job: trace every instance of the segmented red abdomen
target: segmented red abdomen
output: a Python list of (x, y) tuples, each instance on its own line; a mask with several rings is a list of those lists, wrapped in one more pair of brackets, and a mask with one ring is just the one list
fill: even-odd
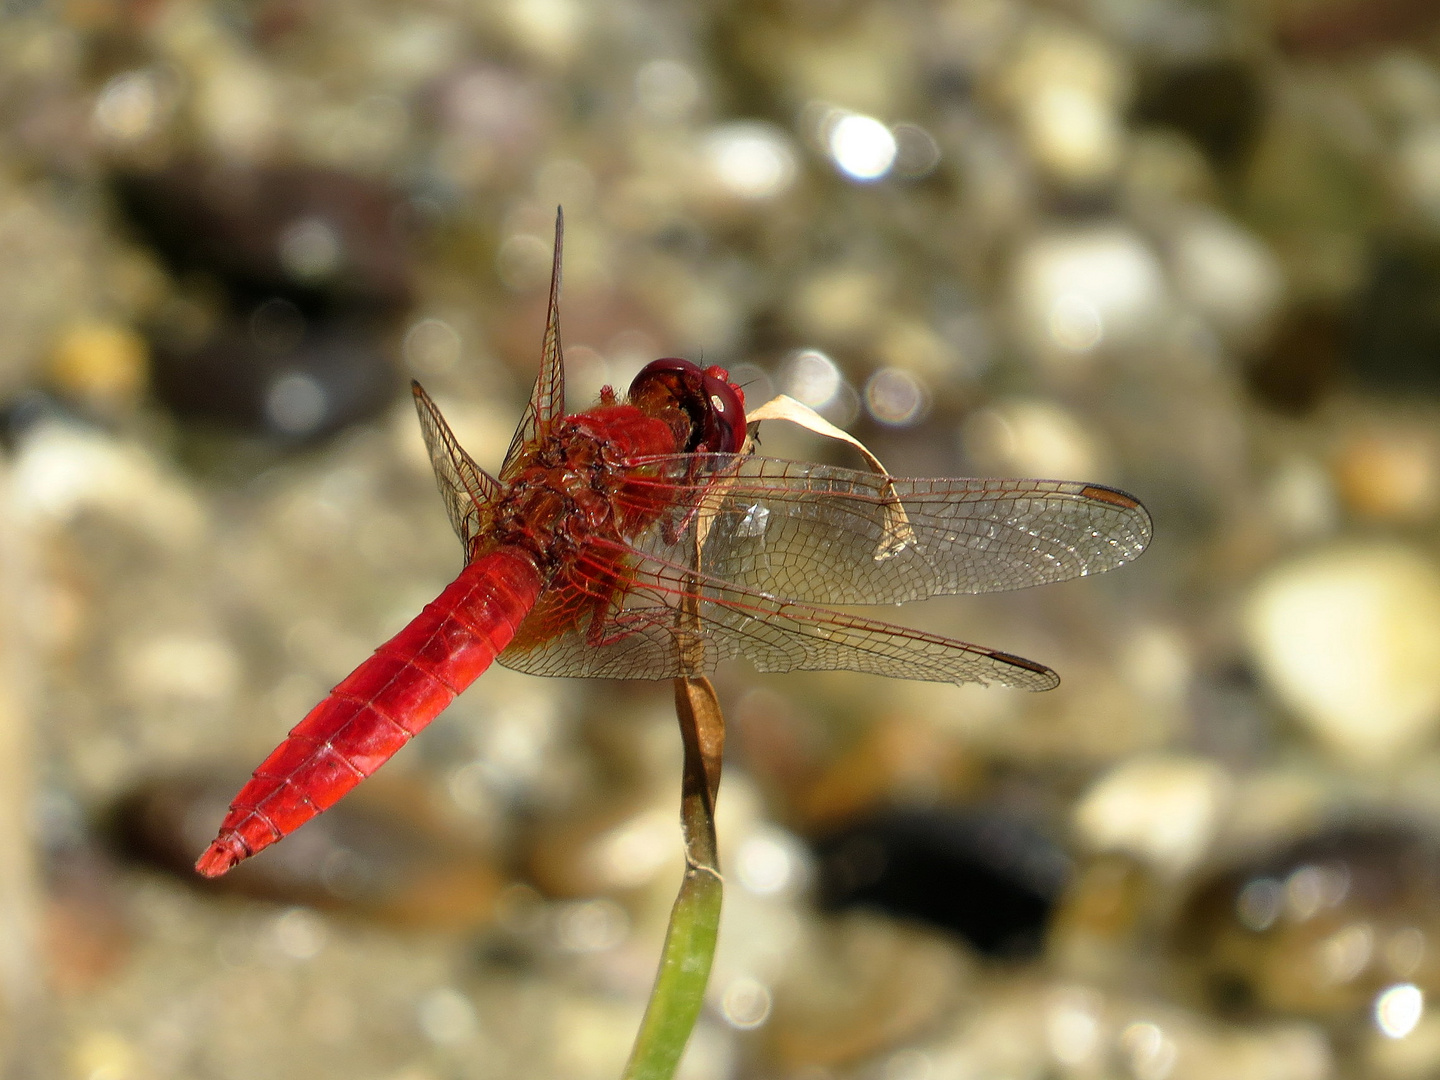
[(232, 803), (217, 837), (195, 866), (202, 875), (214, 877), (286, 835), (330, 806), (386, 761), (484, 671), (512, 639), (520, 622), (536, 603), (542, 584), (534, 560), (516, 548), (502, 548), (477, 558), (421, 613), (338, 685), (290, 733), (286, 740), (260, 765)]

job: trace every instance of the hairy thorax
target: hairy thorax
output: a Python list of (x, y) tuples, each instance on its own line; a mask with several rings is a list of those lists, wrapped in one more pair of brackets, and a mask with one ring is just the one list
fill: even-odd
[(652, 515), (634, 513), (635, 500), (626, 496), (627, 463), (637, 456), (673, 452), (675, 439), (668, 426), (628, 406), (615, 405), (567, 418), (520, 462), (516, 471), (508, 477), (508, 491), (492, 506), (489, 539), (497, 546), (515, 546), (529, 553), (544, 574), (569, 563), (578, 549), (591, 540), (627, 540), (648, 524)]

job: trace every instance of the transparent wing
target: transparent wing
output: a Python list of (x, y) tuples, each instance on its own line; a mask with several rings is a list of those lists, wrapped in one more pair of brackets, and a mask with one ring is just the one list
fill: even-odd
[(412, 389), (422, 432), (443, 501), (452, 526), (464, 545), (467, 558), (480, 528), (480, 510), (499, 497), (502, 491), (501, 485), (476, 464), (460, 445), (433, 401), (417, 381), (412, 381)]
[(1059, 679), (1049, 668), (1012, 655), (927, 633), (784, 600), (687, 570), (683, 565), (641, 555), (617, 543), (593, 543), (567, 577), (551, 589), (521, 627), (514, 642), (498, 657), (504, 665), (531, 674), (634, 679), (659, 679), (710, 672), (720, 660), (740, 655), (762, 672), (845, 669), (897, 678), (960, 683), (992, 683), (1030, 690), (1049, 690)]
[(543, 343), (541, 368), (521, 420), (505, 456), (500, 475), (504, 479), (510, 479), (512, 465), (518, 460), (522, 448), (536, 443), (547, 434), (556, 420), (564, 416), (565, 407), (563, 356), (560, 333), (559, 310), (563, 240), (563, 209), (557, 208), (551, 283), (549, 293), (546, 328)]
[[(705, 531), (700, 567), (708, 577), (756, 592), (818, 604), (900, 603), (929, 596), (1004, 591), (1100, 573), (1135, 559), (1150, 541), (1152, 523), (1142, 505), (1128, 495), (1104, 486), (1076, 482), (1000, 479), (904, 479), (835, 467), (756, 457), (743, 459), (727, 455), (678, 455), (633, 463), (625, 497), (639, 506), (669, 506), (668, 522), (636, 538), (634, 546), (650, 556), (680, 564), (693, 560), (697, 528)], [(896, 521), (906, 526), (897, 547)]]

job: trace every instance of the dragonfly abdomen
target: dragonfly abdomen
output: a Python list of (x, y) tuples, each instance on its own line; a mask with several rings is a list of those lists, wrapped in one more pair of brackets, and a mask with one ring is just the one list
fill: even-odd
[(500, 548), (473, 561), (432, 603), (337, 686), (290, 733), (283, 743), (260, 765), (232, 803), (218, 836), (196, 865), (201, 874), (214, 877), (277, 840), (326, 809), (383, 764), (485, 670), (512, 639), (520, 622), (535, 604), (542, 579), (532, 559), (514, 548)]

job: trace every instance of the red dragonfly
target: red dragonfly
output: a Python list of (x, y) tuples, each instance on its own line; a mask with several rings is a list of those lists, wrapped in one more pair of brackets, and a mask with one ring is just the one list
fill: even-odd
[(761, 671), (846, 669), (905, 679), (993, 683), (1030, 690), (1051, 689), (1059, 679), (1048, 667), (1007, 653), (816, 606), (895, 603), (939, 595), (1009, 590), (1106, 571), (1136, 558), (1151, 537), (1145, 508), (1124, 492), (1093, 484), (1032, 480), (916, 479), (754, 456), (748, 443), (743, 394), (722, 368), (658, 359), (639, 372), (623, 401), (607, 386), (592, 409), (566, 416), (558, 307), (563, 221), (558, 217), (541, 371), (498, 478), (471, 460), (419, 384), (412, 385), (420, 422), (451, 523), (463, 542), (467, 564), (456, 580), (317, 705), (257, 769), (231, 805), (216, 839), (196, 863), (200, 874), (216, 877), (330, 807), (430, 722), (494, 661), (539, 675), (655, 679), (706, 673), (723, 659), (743, 654)]

